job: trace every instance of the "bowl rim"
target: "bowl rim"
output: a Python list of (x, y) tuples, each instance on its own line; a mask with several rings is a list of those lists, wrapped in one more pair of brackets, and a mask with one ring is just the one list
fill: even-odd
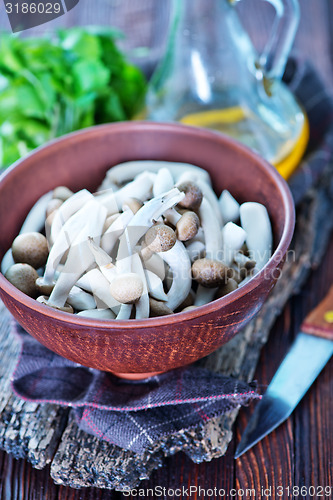
[(295, 207), (291, 192), (287, 183), (273, 166), (267, 161), (249, 148), (233, 138), (219, 132), (172, 122), (130, 121), (119, 122), (97, 125), (67, 134), (59, 138), (54, 139), (35, 149), (24, 157), (18, 160), (0, 175), (0, 185), (13, 175), (12, 171), (22, 168), (36, 156), (47, 155), (63, 143), (76, 143), (81, 141), (84, 136), (100, 135), (101, 131), (115, 129), (120, 131), (124, 130), (153, 132), (157, 130), (175, 132), (210, 139), (214, 138), (223, 142), (227, 142), (242, 155), (247, 157), (256, 162), (260, 168), (267, 172), (281, 195), (285, 211), (285, 218), (283, 231), (279, 242), (273, 254), (263, 268), (251, 279), (241, 287), (220, 298), (189, 311), (176, 313), (170, 315), (144, 319), (114, 320), (86, 318), (49, 308), (26, 295), (15, 287), (0, 273), (0, 288), (13, 299), (47, 317), (78, 326), (88, 328), (111, 329), (119, 329), (130, 330), (134, 328), (142, 328), (166, 326), (207, 315), (217, 311), (244, 296), (259, 286), (261, 279), (265, 279), (265, 274), (273, 272), (283, 260), (292, 239), (295, 223)]

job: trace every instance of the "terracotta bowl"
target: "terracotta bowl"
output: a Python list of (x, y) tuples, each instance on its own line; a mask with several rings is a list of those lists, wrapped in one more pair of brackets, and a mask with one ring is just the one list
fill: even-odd
[(139, 159), (167, 160), (193, 163), (207, 170), (211, 176), (215, 190), (219, 194), (224, 189), (228, 189), (238, 201), (259, 201), (267, 207), (273, 226), (275, 251), (270, 260), (258, 275), (241, 288), (222, 298), (188, 312), (144, 320), (93, 320), (55, 311), (40, 304), (15, 288), (0, 273), (0, 296), (7, 307), (23, 328), (48, 348), (64, 357), (86, 366), (139, 378), (148, 372), (166, 371), (195, 361), (209, 354), (228, 341), (258, 312), (278, 278), (293, 233), (294, 223), (294, 209), (292, 197), (284, 180), (267, 162), (234, 140), (217, 133), (176, 124), (161, 124), (145, 122), (125, 122), (95, 127), (71, 134), (40, 148), (11, 167), (0, 177), (0, 224), (1, 230), (0, 261), (17, 234), (29, 210), (40, 196), (58, 185), (66, 185), (75, 191), (85, 187), (94, 191), (102, 180), (107, 169), (120, 162)]

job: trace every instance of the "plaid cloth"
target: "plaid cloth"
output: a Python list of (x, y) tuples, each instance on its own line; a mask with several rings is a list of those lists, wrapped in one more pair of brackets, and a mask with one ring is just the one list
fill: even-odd
[[(24, 332), (15, 322), (12, 329), (18, 334), (22, 344), (22, 352), (12, 380), (12, 386), (15, 393), (24, 399), (44, 403), (54, 403), (73, 408), (79, 427), (85, 431), (120, 447), (140, 454), (164, 435), (202, 425), (214, 416), (221, 415), (239, 405), (246, 404), (251, 400), (260, 397), (256, 392), (253, 384), (249, 384), (205, 370), (196, 365), (176, 370), (138, 382), (132, 382), (119, 379), (110, 374), (87, 368), (67, 360), (50, 351)], [(310, 124), (310, 140), (306, 156), (289, 183), (296, 204), (302, 199), (307, 191), (316, 183), (326, 167), (333, 159), (333, 98), (326, 90), (316, 73), (309, 64), (301, 64), (291, 59), (288, 64), (284, 78), (307, 112)]]
[(87, 368), (61, 357), (49, 350), (25, 332), (17, 323), (13, 321), (13, 331), (21, 341), (21, 355), (12, 379), (12, 388), (17, 395), (25, 400), (43, 403), (52, 403), (73, 408), (78, 425), (83, 430), (120, 447), (140, 454), (164, 435), (170, 435), (182, 429), (187, 429), (202, 425), (214, 416), (223, 414), (239, 405), (246, 404), (252, 399), (261, 397), (256, 393), (253, 385), (214, 373), (196, 366), (178, 369), (137, 382), (120, 379), (109, 373)]

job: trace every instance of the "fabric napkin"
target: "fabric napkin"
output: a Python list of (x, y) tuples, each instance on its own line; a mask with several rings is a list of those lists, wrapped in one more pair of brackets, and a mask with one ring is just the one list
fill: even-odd
[[(194, 365), (179, 369), (138, 382), (126, 381), (104, 372), (87, 368), (67, 360), (53, 353), (27, 334), (17, 323), (13, 321), (13, 330), (19, 338), (22, 346), (20, 358), (12, 379), (12, 386), (15, 393), (24, 399), (44, 403), (54, 403), (73, 408), (79, 427), (85, 431), (120, 447), (140, 454), (149, 446), (165, 435), (202, 425), (214, 416), (221, 415), (239, 405), (247, 404), (253, 399), (260, 398), (253, 385), (214, 373)], [(310, 187), (314, 186), (328, 164), (333, 161), (333, 98), (325, 88), (314, 69), (308, 64), (292, 59), (288, 63), (284, 79), (304, 107), (310, 121), (310, 141), (305, 158), (288, 182), (296, 204), (302, 199)]]
[(23, 399), (40, 403), (52, 403), (73, 408), (78, 425), (83, 430), (120, 447), (140, 454), (164, 435), (169, 435), (182, 429), (189, 429), (205, 423), (214, 416), (223, 414), (239, 405), (247, 404), (251, 400), (260, 397), (255, 390), (254, 384), (247, 384), (238, 380), (210, 372), (195, 365), (178, 369), (140, 381), (128, 381), (98, 370), (90, 369), (61, 357), (49, 350), (28, 334), (13, 320), (13, 331), (21, 343), (21, 354), (12, 379), (12, 387), (15, 393)]

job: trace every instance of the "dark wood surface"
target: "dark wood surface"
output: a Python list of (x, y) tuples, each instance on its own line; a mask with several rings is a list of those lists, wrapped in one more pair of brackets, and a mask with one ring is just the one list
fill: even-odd
[[(142, 481), (140, 488), (145, 488), (145, 498), (157, 498), (157, 494), (148, 493), (148, 489), (156, 487), (176, 489), (194, 487), (224, 489), (227, 495), (233, 488), (240, 490), (255, 488), (255, 498), (331, 498), (318, 488), (328, 486), (333, 487), (332, 469), (333, 457), (332, 437), (333, 433), (333, 383), (333, 362), (330, 361), (289, 419), (254, 448), (237, 460), (232, 459), (235, 449), (253, 408), (241, 410), (236, 425), (236, 437), (231, 443), (225, 456), (197, 466), (181, 453), (165, 460), (164, 467), (154, 472), (149, 481)], [(267, 345), (263, 348), (255, 376), (263, 390), (269, 382), (298, 331), (301, 323), (307, 312), (323, 298), (333, 281), (333, 241), (332, 241), (318, 270), (313, 272), (299, 294), (290, 300), (273, 328)], [(77, 490), (54, 485), (47, 467), (41, 471), (33, 469), (26, 461), (13, 459), (11, 455), (0, 452), (0, 500), (81, 500), (126, 498), (120, 493), (94, 489)], [(301, 0), (301, 22), (295, 46), (296, 52), (311, 59), (327, 84), (331, 84), (332, 78), (331, 62), (332, 42), (330, 36), (332, 24), (332, 0)], [(245, 21), (259, 47), (264, 43), (272, 13), (259, 1), (249, 0), (241, 6), (242, 12), (246, 10), (246, 3), (252, 4), (252, 11)], [(81, 0), (83, 5), (72, 11), (72, 16), (86, 16), (89, 1)], [(250, 493), (239, 491), (235, 498), (251, 498)], [(191, 499), (204, 498), (202, 493), (192, 491)], [(121, 2), (107, 2), (115, 10)], [(167, 491), (159, 498), (173, 498)], [(262, 489), (272, 488), (265, 495)], [(310, 485), (316, 489), (310, 490)]]

